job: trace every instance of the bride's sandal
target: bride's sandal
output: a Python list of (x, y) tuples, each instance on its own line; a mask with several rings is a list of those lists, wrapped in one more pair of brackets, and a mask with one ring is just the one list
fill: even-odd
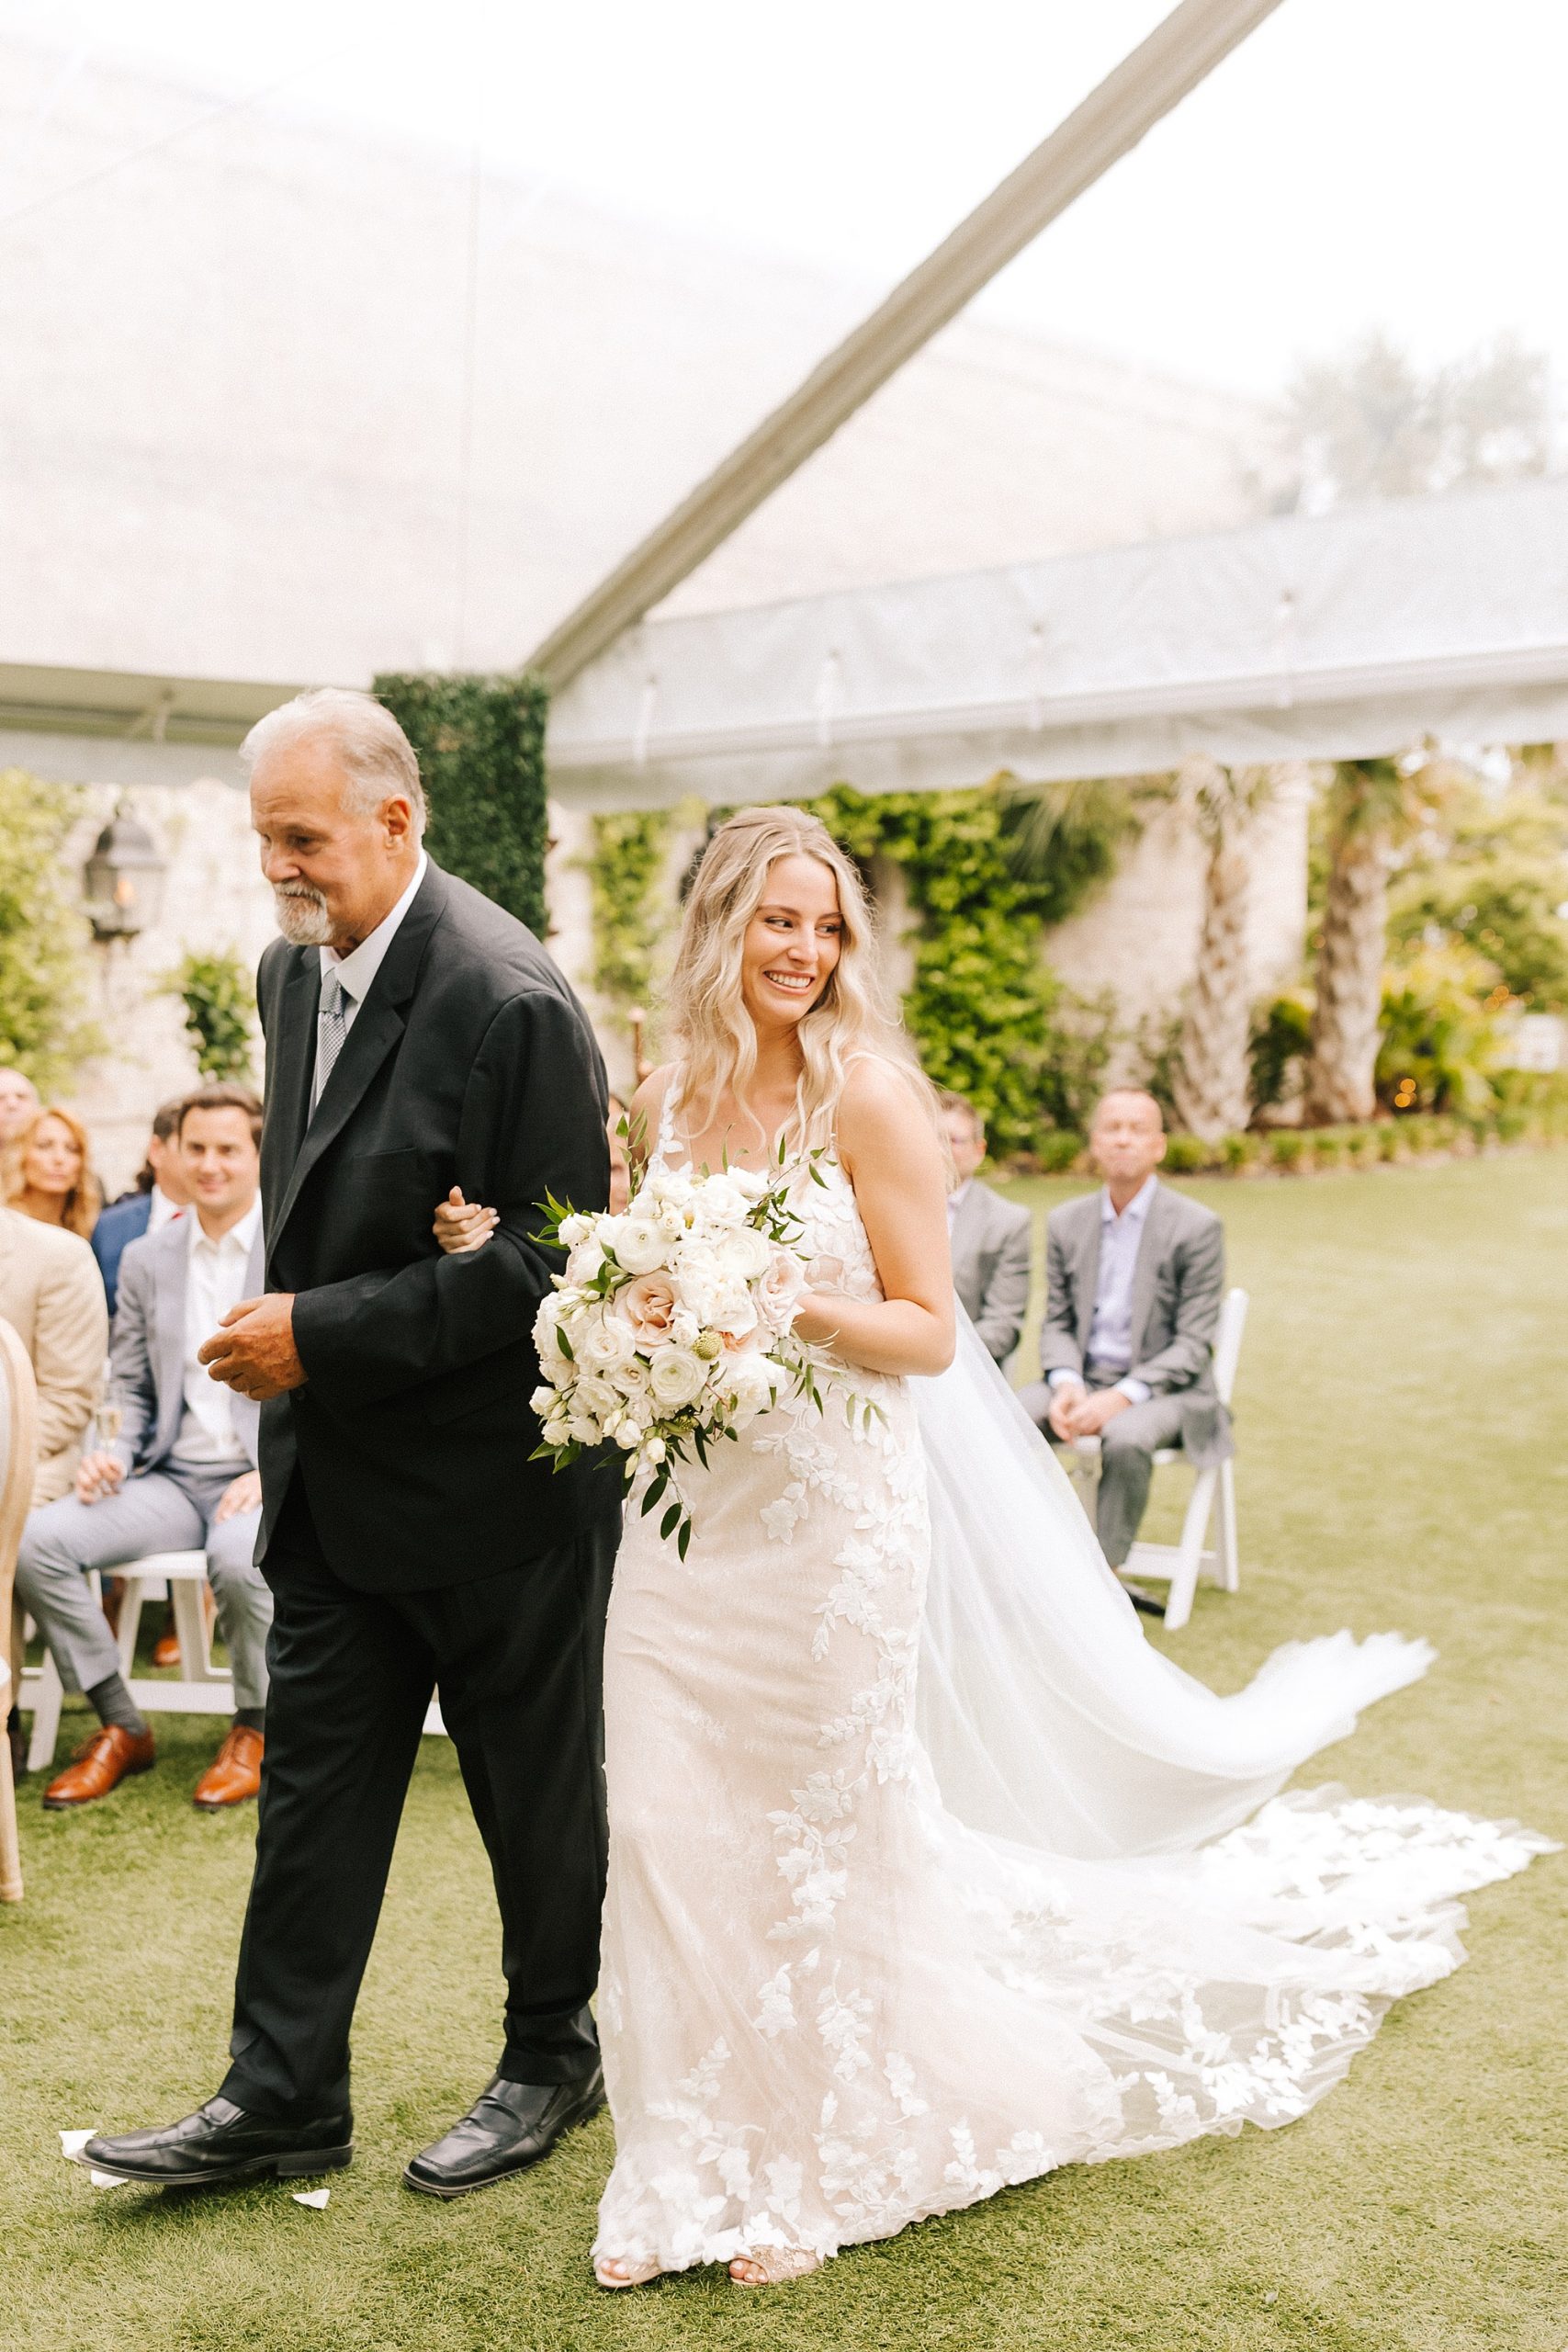
[(595, 2278), (602, 2288), (616, 2290), (647, 2284), (666, 2273), (658, 2263), (631, 2263), (618, 2257), (596, 2256), (593, 2265)]
[(750, 2255), (738, 2257), (729, 2264), (729, 2275), (733, 2282), (748, 2287), (787, 2283), (804, 2277), (823, 2267), (824, 2256), (806, 2248), (763, 2247)]

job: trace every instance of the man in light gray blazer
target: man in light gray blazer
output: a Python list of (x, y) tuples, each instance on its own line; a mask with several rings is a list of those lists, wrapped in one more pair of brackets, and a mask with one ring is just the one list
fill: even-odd
[(941, 1096), (943, 1122), (958, 1182), (947, 1201), (953, 1287), (983, 1341), (997, 1363), (1005, 1363), (1018, 1345), (1030, 1288), (1031, 1215), (1023, 1206), (1009, 1202), (977, 1179), (987, 1151), (984, 1124), (975, 1106), (954, 1092)]
[(120, 1416), (118, 1432), (77, 1465), (74, 1492), (28, 1514), (18, 1555), (15, 1589), (50, 1647), (66, 1689), (85, 1691), (102, 1724), (45, 1792), (45, 1807), (60, 1811), (95, 1801), (154, 1760), (152, 1736), (121, 1673), (117, 1645), (84, 1572), (122, 1566), (162, 1551), (203, 1548), (233, 1673), (236, 1721), (196, 1792), (197, 1805), (213, 1811), (256, 1793), (262, 1751), (271, 1595), (253, 1560), (260, 1511), (257, 1406), (211, 1380), (196, 1352), (231, 1308), (264, 1289), (258, 1148), (261, 1106), (246, 1089), (214, 1085), (193, 1094), (183, 1106), (177, 1149), (194, 1205), (183, 1217), (128, 1246), (121, 1261), (107, 1402)]
[(1105, 1188), (1055, 1210), (1047, 1224), (1047, 1303), (1041, 1340), (1042, 1380), (1021, 1391), (1021, 1399), (1043, 1431), (1061, 1444), (1093, 1433), (1102, 1445), (1096, 1527), (1107, 1561), (1119, 1569), (1130, 1555), (1147, 1501), (1155, 1452), (1179, 1443), (1197, 1468), (1221, 1462), (1233, 1452), (1228, 1415), (1213, 1386), (1213, 1347), (1224, 1290), (1224, 1228), (1215, 1214), (1159, 1183), (1155, 1172), (1166, 1151), (1160, 1106), (1143, 1090), (1117, 1088), (1102, 1098), (1090, 1126), (1090, 1149)]

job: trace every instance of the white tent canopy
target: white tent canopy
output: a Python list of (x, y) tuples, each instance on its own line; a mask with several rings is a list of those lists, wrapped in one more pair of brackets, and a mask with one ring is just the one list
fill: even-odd
[(628, 632), (558, 694), (548, 732), (552, 793), (570, 807), (608, 808), (667, 806), (692, 793), (714, 802), (805, 797), (845, 780), (870, 791), (976, 785), (1004, 769), (1036, 780), (1161, 772), (1198, 751), (1229, 763), (1390, 754), (1427, 733), (1461, 743), (1555, 740), (1568, 735), (1568, 481), (1392, 503), (1302, 519), (742, 610), (649, 621)]

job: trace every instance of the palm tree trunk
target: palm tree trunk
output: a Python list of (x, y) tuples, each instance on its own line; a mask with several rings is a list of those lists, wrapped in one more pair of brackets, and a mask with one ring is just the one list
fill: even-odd
[(1249, 1114), (1250, 982), (1247, 934), (1252, 873), (1251, 859), (1235, 821), (1221, 821), (1214, 830), (1207, 872), (1204, 910), (1195, 978), (1186, 1001), (1173, 1080), (1175, 1106), (1184, 1127), (1209, 1143), (1246, 1126)]
[(1392, 865), (1392, 838), (1388, 827), (1348, 825), (1341, 828), (1335, 843), (1315, 972), (1315, 1002), (1312, 1021), (1303, 1118), (1314, 1125), (1368, 1120), (1375, 1112), (1374, 1071), (1379, 1044), (1387, 918), (1387, 886)]

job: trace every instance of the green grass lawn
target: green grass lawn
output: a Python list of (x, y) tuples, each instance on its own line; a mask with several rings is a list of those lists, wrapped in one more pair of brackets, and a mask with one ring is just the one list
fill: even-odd
[[(750, 2294), (706, 2272), (615, 2298), (594, 2290), (585, 2259), (612, 2136), (601, 2119), (533, 2176), (449, 2207), (411, 2197), (398, 2183), (401, 2162), (469, 2102), (498, 2047), (498, 1931), (482, 1854), (447, 1747), (426, 1742), (360, 2009), (355, 2047), (358, 2156), (318, 2214), (276, 2185), (190, 2199), (93, 2188), (58, 2155), (58, 2128), (169, 2120), (219, 2082), (254, 1821), (196, 1816), (187, 1799), (217, 1732), (196, 1719), (161, 1719), (158, 1769), (82, 1817), (43, 1815), (36, 1779), (22, 1789), (27, 1902), (0, 1912), (0, 2233), (6, 2352), (681, 2352), (707, 2346), (804, 2352), (931, 2345), (1036, 2352), (1562, 2352), (1568, 2344), (1568, 2102), (1563, 2062), (1565, 1857), (1472, 1901), (1470, 1967), (1398, 2008), (1345, 2085), (1301, 2123), (1129, 2163), (1065, 2172), (887, 2244), (853, 2251), (795, 2288)], [(1229, 1600), (1207, 1589), (1171, 1654), (1220, 1688), (1235, 1688), (1280, 1641), (1349, 1625), (1429, 1634), (1441, 1658), (1425, 1683), (1386, 1702), (1311, 1772), (1366, 1792), (1418, 1792), (1568, 1836), (1563, 1561), (1568, 1488), (1568, 1156), (1545, 1153), (1374, 1174), (1192, 1188), (1226, 1216), (1233, 1273), (1254, 1296), (1237, 1400), (1243, 1590)], [(1043, 1204), (1075, 1188), (1041, 1182), (1019, 1190)]]

